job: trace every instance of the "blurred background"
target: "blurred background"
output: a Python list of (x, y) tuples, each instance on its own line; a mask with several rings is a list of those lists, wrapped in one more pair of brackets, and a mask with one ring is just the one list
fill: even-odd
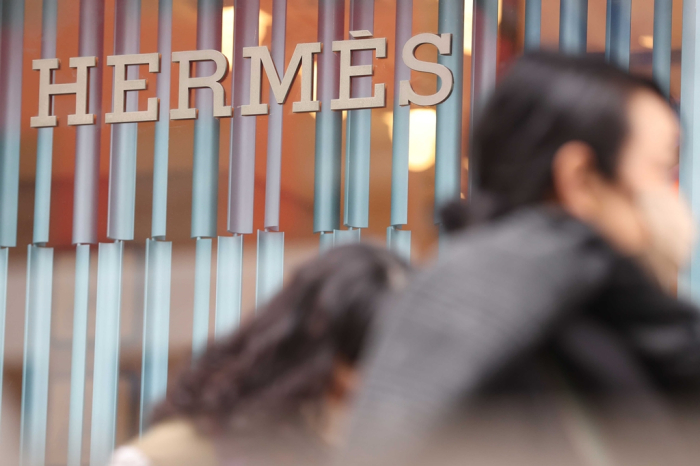
[[(64, 124), (65, 116), (74, 112), (74, 96), (56, 97), (53, 111), (63, 121), (54, 131), (49, 246), (54, 248), (46, 465), (66, 464), (67, 451), (76, 250), (71, 241), (76, 130)], [(42, 23), (42, 0), (25, 0), (18, 235), (17, 246), (9, 250), (2, 423), (4, 448), (18, 449), (19, 429), (16, 419), (21, 401), (28, 244), (32, 242), (37, 140), (37, 131), (29, 126), (29, 117), (38, 113), (39, 73), (32, 70), (32, 60), (41, 57)], [(122, 282), (119, 374), (116, 439), (117, 445), (138, 433), (142, 354), (146, 239), (150, 237), (155, 122), (138, 124), (135, 225), (134, 240), (125, 243)], [(195, 243), (190, 237), (194, 121), (170, 121), (169, 179), (166, 239), (172, 242), (172, 256), (169, 355), (171, 376), (191, 358), (193, 320)], [(292, 113), (291, 102), (299, 100), (301, 83), (296, 79), (284, 109), (280, 231), (285, 232), (284, 267), (286, 272), (319, 251), (319, 236), (313, 233), (315, 114)], [(362, 239), (384, 243), (390, 219), (396, 0), (375, 0), (374, 36), (388, 39), (388, 58), (375, 60), (374, 83), (386, 83), (387, 107), (372, 110), (369, 227), (362, 231)], [(418, 266), (435, 256), (438, 230), (433, 221), (434, 201), (435, 107), (415, 107), (410, 109), (408, 230), (412, 231), (411, 262)], [(630, 70), (651, 75), (655, 0), (632, 1)], [(525, 0), (499, 0), (498, 69), (524, 50)], [(55, 74), (55, 82), (75, 82), (74, 70), (67, 67), (69, 57), (78, 56), (80, 0), (58, 1), (57, 55), (64, 67)], [(318, 41), (318, 0), (291, 0), (287, 9), (286, 60), (290, 58), (296, 44)], [(87, 465), (90, 435), (97, 254), (92, 254), (90, 286), (84, 422), (83, 463)], [(197, 0), (174, 0), (172, 51), (197, 49)], [(254, 229), (263, 229), (268, 116), (257, 118), (256, 140)], [(220, 120), (218, 234), (226, 236), (230, 119)], [(99, 241), (106, 242), (110, 144), (110, 130), (98, 117), (98, 124), (102, 124), (98, 229)], [(469, 132), (471, 74), (472, 0), (465, 1), (463, 132), (462, 148), (467, 153)], [(242, 298), (243, 318), (254, 310), (256, 278), (256, 235), (244, 235)], [(604, 55), (606, 43), (606, 0), (588, 0), (587, 52)], [(141, 0), (140, 53), (158, 52), (158, 0)], [(679, 99), (682, 0), (673, 0), (671, 97)], [(560, 0), (542, 0), (541, 46), (558, 49)], [(438, 32), (438, 0), (414, 0), (413, 33)], [(224, 0), (221, 52), (232, 59), (234, 18), (233, 0)], [(272, 0), (260, 0), (259, 44), (270, 46), (272, 21)], [(114, 54), (114, 22), (115, 0), (105, 0), (104, 56)], [(418, 94), (433, 94), (436, 86), (435, 75), (412, 72), (411, 83)], [(111, 111), (112, 69), (103, 68), (103, 111)], [(178, 67), (163, 56), (163, 66), (172, 66), (171, 108), (177, 105)], [(146, 98), (155, 96), (155, 78), (141, 66), (141, 77), (149, 79), (149, 88), (139, 96), (142, 108)], [(435, 47), (421, 47), (416, 54), (421, 60), (436, 61)], [(462, 193), (467, 193), (468, 158), (462, 165)], [(263, 77), (263, 102), (269, 102), (269, 86)], [(231, 72), (223, 83), (230, 104)], [(346, 1), (345, 35), (347, 39), (350, 1)], [(214, 306), (215, 284), (212, 279), (210, 301)], [(210, 333), (213, 337), (214, 319), (210, 318)], [(216, 272), (216, 261), (212, 261), (212, 278)]]

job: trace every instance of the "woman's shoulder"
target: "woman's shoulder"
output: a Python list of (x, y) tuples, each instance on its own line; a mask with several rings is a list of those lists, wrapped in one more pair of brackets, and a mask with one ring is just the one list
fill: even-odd
[(109, 466), (187, 466), (194, 464), (201, 466), (217, 466), (217, 457), (214, 444), (210, 438), (200, 433), (191, 422), (184, 420), (172, 420), (155, 425), (140, 438), (115, 450)]

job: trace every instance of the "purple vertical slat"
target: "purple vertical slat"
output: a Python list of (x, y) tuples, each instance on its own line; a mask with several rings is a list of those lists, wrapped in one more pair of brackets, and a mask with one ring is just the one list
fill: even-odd
[(250, 59), (243, 59), (243, 47), (258, 46), (259, 10), (259, 0), (236, 0), (234, 10), (234, 49), (232, 89), (234, 113), (231, 125), (230, 162), (229, 177), (229, 200), (228, 231), (239, 234), (248, 234), (253, 232), (253, 212), (254, 192), (256, 116), (241, 116), (241, 106), (249, 103), (250, 71)]
[[(283, 104), (279, 103), (274, 99), (270, 99), (270, 111), (268, 125), (267, 170), (266, 176), (265, 211), (264, 228), (274, 231), (279, 230), (280, 192), (283, 125)], [(271, 56), (276, 67), (280, 71), (285, 69), (286, 21), (287, 0), (273, 0), (272, 21)]]
[(79, 56), (97, 56), (99, 65), (89, 71), (89, 80), (88, 111), (96, 116), (96, 125), (81, 125), (76, 128), (76, 140), (73, 217), (73, 244), (97, 243), (97, 220), (101, 131), (102, 123), (102, 109), (101, 105), (102, 91), (104, 28), (104, 0), (81, 0), (80, 9)]
[[(134, 239), (134, 225), (137, 141), (138, 123), (120, 123), (111, 125), (111, 139), (109, 193), (107, 235), (110, 239), (126, 241)], [(141, 0), (119, 0), (115, 5), (114, 55), (138, 54), (140, 47)], [(138, 111), (138, 92), (126, 92), (125, 105), (127, 112)], [(129, 66), (126, 71), (127, 79), (132, 80), (138, 79), (139, 75), (138, 66)]]

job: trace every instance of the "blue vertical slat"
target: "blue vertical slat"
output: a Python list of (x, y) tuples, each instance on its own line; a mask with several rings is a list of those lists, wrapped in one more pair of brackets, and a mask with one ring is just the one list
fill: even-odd
[(256, 307), (261, 306), (282, 287), (284, 266), (284, 232), (268, 232), (258, 230), (257, 249)]
[(25, 327), (23, 378), (20, 440), (21, 464), (28, 466), (43, 466), (45, 462), (49, 381), (49, 369), (51, 334), (51, 310), (53, 267), (53, 249), (29, 245), (28, 250)]
[(194, 360), (207, 347), (210, 306), (211, 260), (212, 254), (212, 240), (209, 238), (197, 238), (196, 243), (195, 272), (194, 299), (193, 320), (193, 356)]
[(587, 44), (587, 30), (588, 0), (561, 0), (560, 5), (560, 34), (559, 39), (561, 52), (571, 54), (581, 54), (586, 52)]
[(171, 281), (172, 243), (148, 239), (146, 243), (146, 278), (144, 306), (141, 401), (140, 410), (140, 433), (142, 433), (147, 424), (153, 406), (164, 397), (167, 385), (168, 365), (168, 351)]
[(104, 466), (108, 461), (114, 447), (115, 438), (119, 371), (120, 309), (123, 242), (114, 243), (100, 243), (98, 254), (97, 289), (93, 383), (90, 460), (90, 466)]
[(526, 0), (525, 9), (525, 37), (524, 42), (525, 50), (529, 51), (539, 49), (541, 40), (541, 27), (542, 5), (542, 0)]
[(655, 0), (654, 5), (653, 57), (652, 60), (653, 76), (655, 80), (668, 98), (670, 95), (671, 65), (672, 41), (672, 15), (673, 3), (669, 0)]
[[(448, 55), (438, 55), (438, 62), (451, 70), (454, 79), (453, 90), (449, 97), (443, 102), (437, 105), (436, 116), (436, 149), (435, 172), (435, 222), (439, 223), (439, 210), (443, 204), (460, 196), (461, 184), (462, 131), (463, 61), (464, 54), (462, 50), (464, 27), (464, 1), (440, 0), (439, 4), (438, 25), (438, 31), (442, 34), (448, 33), (452, 35), (452, 53)], [(497, 17), (497, 0), (486, 0), (486, 3), (495, 4)], [(438, 81), (438, 88), (443, 84)], [(481, 3), (477, 0), (475, 6)]]
[(228, 335), (239, 325), (241, 312), (241, 287), (242, 271), (243, 239), (242, 235), (218, 237), (217, 257), (216, 298), (215, 329), (215, 337), (220, 338)]
[(71, 378), (68, 435), (68, 449), (67, 466), (81, 466), (85, 385), (87, 342), (88, 310), (90, 268), (90, 245), (77, 245), (76, 250), (75, 284), (71, 366)]
[(630, 54), (631, 26), (631, 0), (608, 0), (608, 15), (606, 25), (606, 56), (610, 62), (625, 70), (629, 70)]

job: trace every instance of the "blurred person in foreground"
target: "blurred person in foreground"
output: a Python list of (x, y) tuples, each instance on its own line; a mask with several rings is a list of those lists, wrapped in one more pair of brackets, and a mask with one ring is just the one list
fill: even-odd
[[(689, 255), (694, 235), (692, 218), (676, 191), (673, 171), (678, 162), (679, 123), (676, 114), (653, 81), (625, 73), (592, 57), (572, 57), (543, 52), (527, 56), (514, 63), (484, 107), (473, 135), (475, 193), (469, 205), (450, 205), (444, 212), (443, 227), (454, 232), (435, 266), (422, 274), (390, 304), (370, 355), (345, 447), (337, 463), (343, 466), (437, 464), (513, 465), (611, 465), (682, 464), (690, 458), (697, 462), (698, 426), (687, 423), (698, 403), (682, 397), (700, 386), (700, 315), (695, 307), (671, 296), (666, 290)], [(685, 444), (683, 436), (694, 429), (695, 440)]]
[(335, 248), (303, 265), (280, 292), (262, 309), (229, 338), (212, 344), (206, 351), (169, 391), (164, 402), (155, 410), (153, 426), (139, 440), (115, 451), (111, 465), (116, 466), (141, 466), (280, 465), (310, 466), (326, 463), (328, 452), (338, 439), (347, 401), (354, 391), (357, 381), (357, 367), (381, 300), (406, 280), (407, 268), (403, 262), (385, 249), (359, 244)]

